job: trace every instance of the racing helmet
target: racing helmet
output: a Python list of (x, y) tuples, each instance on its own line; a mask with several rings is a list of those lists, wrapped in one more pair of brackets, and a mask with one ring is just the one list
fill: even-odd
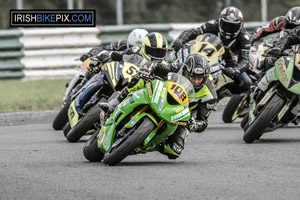
[(222, 36), (226, 38), (227, 39), (232, 39), (237, 37), (241, 30), (244, 25), (243, 15), (241, 11), (235, 7), (227, 7), (221, 11), (221, 13), (219, 17), (219, 30)]
[(142, 45), (143, 40), (148, 33), (148, 31), (144, 29), (135, 29), (131, 31), (128, 36), (127, 43), (127, 48), (134, 47), (132, 46), (137, 46), (141, 47)]
[(147, 60), (149, 61), (158, 60), (162, 60), (165, 58), (167, 51), (168, 47), (168, 43), (165, 37), (159, 33), (155, 32), (150, 32), (152, 33), (147, 34), (142, 43), (141, 51), (141, 55)]
[(183, 72), (186, 77), (187, 75), (189, 79), (193, 85), (195, 90), (200, 90), (206, 83), (208, 79), (210, 72), (210, 67), (208, 62), (204, 55), (197, 54), (192, 54), (188, 56), (183, 64)]
[(286, 14), (286, 19), (287, 23), (293, 25), (293, 26), (297, 26), (300, 25), (300, 7), (294, 7), (290, 9)]

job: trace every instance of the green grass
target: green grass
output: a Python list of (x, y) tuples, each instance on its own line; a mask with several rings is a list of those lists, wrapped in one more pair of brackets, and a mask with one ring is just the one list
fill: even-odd
[[(0, 113), (28, 111), (56, 110), (60, 110), (63, 96), (66, 89), (65, 84), (71, 81), (68, 79), (60, 80), (40, 80), (28, 81), (12, 80), (0, 81), (0, 90), (1, 94), (0, 107)], [(224, 84), (224, 80), (222, 76), (220, 76), (218, 88)], [(232, 81), (228, 78), (226, 78), (227, 81)]]
[(0, 113), (14, 112), (25, 111), (53, 110), (57, 110), (61, 108), (62, 99), (66, 89), (65, 84), (70, 81), (69, 79), (67, 80), (38, 80), (30, 81), (10, 80), (0, 81), (0, 90), (1, 94), (0, 107)]

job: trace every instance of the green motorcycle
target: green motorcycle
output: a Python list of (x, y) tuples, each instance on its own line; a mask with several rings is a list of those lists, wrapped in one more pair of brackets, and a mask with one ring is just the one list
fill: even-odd
[(254, 93), (252, 93), (250, 103), (250, 110), (248, 115), (242, 120), (241, 125), (245, 132), (243, 138), (246, 143), (251, 143), (258, 139), (266, 132), (270, 132), (282, 127), (286, 126), (291, 122), (296, 122), (300, 115), (300, 106), (299, 102), (300, 88), (300, 51), (299, 44), (296, 48), (296, 55), (282, 56), (277, 60), (274, 67), (267, 71), (265, 76), (269, 83), (268, 87), (265, 91), (258, 94), (254, 98)]
[(83, 150), (84, 155), (90, 162), (95, 162), (103, 160), (105, 164), (111, 165), (115, 165), (131, 154), (145, 153), (154, 150), (158, 145), (162, 145), (168, 136), (172, 135), (178, 125), (187, 125), (191, 115), (189, 108), (189, 102), (194, 101), (194, 88), (190, 81), (181, 75), (174, 73), (168, 73), (168, 81), (155, 79), (146, 83), (144, 88), (131, 93), (118, 106), (110, 117), (106, 121), (105, 125), (102, 126), (101, 129), (94, 133), (85, 144)]

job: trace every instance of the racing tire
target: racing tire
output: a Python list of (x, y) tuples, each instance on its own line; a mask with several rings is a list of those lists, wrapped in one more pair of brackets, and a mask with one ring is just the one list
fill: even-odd
[(69, 122), (66, 122), (68, 123), (64, 126), (63, 131), (65, 137), (67, 137), (67, 133), (71, 130), (71, 127)]
[(100, 121), (100, 108), (98, 105), (99, 102), (106, 102), (107, 100), (107, 99), (103, 97), (98, 101), (93, 105), (93, 106), (78, 122), (67, 134), (67, 140), (71, 143), (77, 142), (86, 132), (94, 128), (94, 125), (95, 123)]
[(52, 126), (54, 129), (55, 130), (62, 130), (64, 126), (65, 126), (68, 121), (68, 110), (71, 103), (71, 98), (70, 96), (64, 101), (63, 106), (61, 109), (56, 115), (53, 121)]
[(104, 155), (104, 153), (100, 150), (99, 149), (97, 143), (98, 137), (97, 137), (100, 130), (99, 128), (87, 141), (84, 145), (83, 148), (83, 153), (85, 158), (91, 162), (99, 162), (103, 159)]
[(131, 134), (126, 137), (118, 144), (109, 149), (104, 156), (103, 160), (105, 164), (112, 166), (117, 164), (127, 157), (130, 154), (138, 147), (142, 144), (147, 137), (155, 127), (155, 124), (147, 117), (145, 117), (138, 127), (132, 127), (137, 129), (131, 133)]
[(244, 109), (241, 108), (246, 106), (245, 105), (247, 102), (247, 96), (249, 95), (243, 94), (236, 94), (231, 97), (225, 108), (223, 112), (222, 119), (224, 123), (231, 123), (235, 121), (244, 110)]
[(249, 112), (242, 120), (240, 126), (241, 124), (241, 128), (245, 130), (246, 125), (248, 124), (249, 118)]
[(274, 117), (278, 116), (277, 115), (280, 111), (285, 103), (284, 99), (283, 99), (277, 94), (275, 94), (270, 101), (262, 110), (258, 115), (255, 120), (251, 123), (247, 129), (244, 134), (243, 139), (246, 143), (253, 143), (255, 140), (260, 138), (263, 133), (265, 128), (267, 127)]

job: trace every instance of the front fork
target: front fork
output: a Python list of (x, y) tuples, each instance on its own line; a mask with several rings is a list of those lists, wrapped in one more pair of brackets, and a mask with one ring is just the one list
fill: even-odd
[(259, 102), (260, 103), (255, 102), (258, 101), (251, 95), (250, 105), (251, 105), (249, 113), (249, 124), (250, 124), (255, 120), (257, 113), (254, 112), (258, 109), (261, 109), (271, 98), (274, 94), (276, 92), (277, 84), (276, 84), (272, 87), (271, 87)]

